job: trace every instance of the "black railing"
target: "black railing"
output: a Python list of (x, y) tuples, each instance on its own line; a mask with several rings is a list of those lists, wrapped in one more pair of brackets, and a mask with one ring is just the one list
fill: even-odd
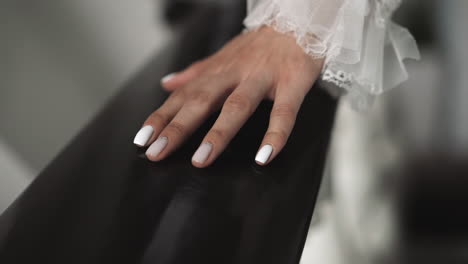
[(337, 102), (315, 86), (305, 100), (292, 135), (283, 152), (266, 168), (255, 164), (254, 157), (267, 126), (272, 103), (264, 101), (253, 116), (214, 165), (205, 169), (197, 169), (190, 164), (191, 155), (215, 119), (215, 115), (180, 149), (173, 156), (159, 163), (151, 163), (145, 159), (143, 153), (132, 144), (133, 137), (143, 121), (168, 95), (159, 88), (159, 80), (165, 74), (182, 68), (194, 60), (201, 58), (213, 50), (210, 41), (217, 33), (210, 27), (221, 16), (216, 8), (199, 8), (171, 45), (157, 56), (113, 98), (94, 120), (63, 150), (0, 218), (0, 264), (17, 263), (156, 263), (160, 264), (191, 263), (269, 263), (299, 263), (301, 253), (320, 184)]

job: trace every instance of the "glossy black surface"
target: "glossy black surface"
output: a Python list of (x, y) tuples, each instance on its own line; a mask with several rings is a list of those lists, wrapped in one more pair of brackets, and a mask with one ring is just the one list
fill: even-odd
[(126, 85), (97, 116), (38, 177), (21, 196), (0, 218), (0, 263), (156, 263), (160, 264), (193, 263), (298, 263), (320, 183), (336, 105), (328, 95), (315, 87), (306, 99), (298, 118), (296, 127), (286, 148), (270, 166), (262, 167), (255, 164), (254, 158), (267, 126), (272, 102), (264, 102), (215, 164), (207, 169), (197, 169), (190, 164), (191, 156), (215, 119), (216, 114), (174, 155), (161, 163), (151, 163), (144, 158), (143, 152), (132, 144), (133, 137), (146, 117), (163, 102), (167, 94), (160, 89), (159, 80), (165, 74), (179, 69), (210, 52), (209, 42), (214, 33), (208, 29), (216, 10), (205, 9), (199, 12), (191, 24), (163, 53), (155, 57), (142, 72)]

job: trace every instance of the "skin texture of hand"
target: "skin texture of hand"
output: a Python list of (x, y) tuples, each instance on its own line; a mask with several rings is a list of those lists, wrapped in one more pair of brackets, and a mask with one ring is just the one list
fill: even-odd
[(221, 50), (209, 57), (193, 64), (183, 71), (170, 75), (162, 80), (163, 88), (172, 93), (161, 107), (150, 115), (135, 139), (135, 144), (142, 147), (150, 146), (145, 154), (152, 161), (159, 161), (164, 159), (177, 149), (209, 116), (221, 108), (221, 114), (202, 142), (192, 159), (192, 164), (199, 168), (207, 167), (215, 161), (264, 99), (274, 101), (268, 128), (255, 161), (260, 165), (266, 165), (278, 155), (285, 145), (294, 126), (296, 117), (304, 98), (318, 77), (323, 66), (323, 59), (314, 59), (305, 53), (292, 36), (279, 33), (268, 27), (263, 27), (258, 30), (245, 33), (238, 36), (225, 45)]

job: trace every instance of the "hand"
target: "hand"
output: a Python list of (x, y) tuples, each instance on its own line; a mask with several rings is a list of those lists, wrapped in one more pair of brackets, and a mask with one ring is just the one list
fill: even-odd
[(172, 93), (162, 106), (150, 115), (135, 139), (135, 144), (143, 147), (151, 144), (146, 153), (147, 157), (152, 161), (159, 161), (164, 159), (174, 151), (213, 113), (220, 109), (221, 113), (213, 126), (192, 158), (193, 165), (200, 168), (208, 166), (214, 162), (256, 109), (263, 99), (274, 100), (269, 126), (255, 161), (260, 165), (265, 165), (275, 158), (285, 145), (294, 126), (296, 117), (304, 98), (319, 75), (323, 66), (323, 59), (314, 59), (305, 53), (292, 36), (279, 33), (268, 27), (262, 27), (261, 29), (242, 34), (233, 39), (214, 55), (195, 63), (183, 71), (166, 77), (162, 81), (163, 87)]

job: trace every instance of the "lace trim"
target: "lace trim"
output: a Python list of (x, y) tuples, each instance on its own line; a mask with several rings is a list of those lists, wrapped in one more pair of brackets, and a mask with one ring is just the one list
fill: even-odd
[[(367, 111), (375, 100), (376, 96), (384, 92), (384, 88), (369, 80), (359, 77), (352, 73), (341, 70), (339, 66), (337, 66), (332, 63), (328, 63), (325, 67), (322, 73), (321, 80), (335, 86), (325, 85), (326, 89), (336, 96), (345, 94), (347, 99), (353, 108), (359, 111)], [(372, 12), (370, 17), (379, 28), (386, 29), (392, 16), (395, 11), (401, 4), (402, 0), (375, 0)]]
[[(252, 9), (251, 15), (246, 21), (247, 27), (245, 31), (253, 31), (258, 29), (262, 26), (269, 26), (278, 32), (294, 37), (297, 43), (304, 51), (307, 54), (313, 58), (326, 58), (325, 64), (320, 79), (322, 86), (326, 89), (333, 95), (344, 95), (351, 104), (354, 109), (364, 111), (369, 109), (377, 95), (383, 93), (385, 89), (382, 85), (381, 80), (375, 80), (365, 79), (357, 73), (346, 72), (347, 65), (354, 65), (355, 62), (344, 60), (341, 57), (345, 51), (339, 40), (337, 41), (336, 37), (345, 34), (346, 25), (345, 16), (346, 8), (354, 8), (349, 5), (352, 1), (346, 1), (338, 8), (335, 21), (330, 25), (326, 27), (317, 23), (306, 27), (295, 22), (294, 17), (289, 17), (281, 12), (279, 3), (272, 1), (266, 1)], [(366, 12), (367, 16), (368, 22), (385, 31), (391, 22), (391, 18), (396, 9), (401, 5), (402, 0), (369, 0)], [(254, 13), (259, 10), (263, 11), (260, 13)], [(404, 68), (400, 70), (404, 73)], [(384, 58), (375, 58), (379, 60)]]
[(370, 92), (370, 93), (375, 95), (383, 93), (383, 91), (380, 87), (380, 90), (377, 85), (371, 81), (362, 78), (358, 78), (355, 74), (349, 73), (342, 70), (335, 70), (331, 67), (327, 67), (322, 74), (322, 80), (325, 81), (330, 82), (334, 84), (339, 87), (349, 91), (357, 84), (361, 87), (365, 88), (365, 90)]
[[(262, 18), (262, 21), (257, 21), (255, 28), (244, 30), (247, 31), (256, 30), (262, 26), (266, 25), (271, 27), (280, 33), (287, 34), (294, 37), (298, 45), (309, 55), (314, 58), (325, 58), (329, 61), (332, 61), (341, 54), (342, 47), (332, 41), (333, 36), (340, 34), (345, 30), (345, 24), (343, 12), (348, 6), (349, 2), (344, 3), (339, 9), (336, 15), (337, 19), (332, 27), (335, 32), (329, 32), (330, 30), (320, 25), (316, 25), (315, 31), (327, 36), (322, 39), (315, 34), (307, 31), (302, 27), (296, 24), (292, 19), (282, 15), (279, 4), (273, 2), (269, 2), (267, 8), (267, 16)], [(372, 10), (371, 14), (375, 22), (379, 27), (383, 28), (387, 26), (389, 20), (394, 12), (401, 4), (403, 0), (373, 0), (370, 7)]]
[[(247, 31), (257, 30), (262, 26), (268, 26), (280, 33), (289, 35), (295, 38), (297, 43), (304, 51), (308, 55), (315, 59), (320, 59), (325, 58), (329, 61), (337, 57), (341, 52), (341, 46), (336, 44), (332, 44), (332, 38), (334, 34), (338, 34), (344, 30), (344, 16), (342, 15), (343, 11), (347, 4), (343, 4), (338, 12), (337, 16), (339, 19), (335, 23), (334, 27), (335, 31), (331, 32), (322, 26), (317, 24), (315, 32), (319, 32), (326, 36), (323, 40), (316, 34), (304, 30), (304, 28), (296, 24), (288, 17), (281, 15), (280, 6), (274, 2), (270, 2), (268, 8), (268, 16), (258, 23), (256, 27), (244, 30)], [(327, 35), (322, 33), (329, 32)]]
[(376, 24), (380, 27), (385, 27), (387, 24), (392, 15), (398, 8), (401, 4), (403, 0), (375, 0), (375, 8), (374, 19)]
[(369, 109), (374, 102), (377, 95), (383, 91), (378, 91), (377, 85), (369, 81), (359, 79), (355, 75), (344, 71), (327, 68), (322, 74), (321, 80), (324, 88), (333, 96), (338, 97), (343, 95), (345, 99), (349, 102), (352, 108), (360, 112), (364, 112)]

